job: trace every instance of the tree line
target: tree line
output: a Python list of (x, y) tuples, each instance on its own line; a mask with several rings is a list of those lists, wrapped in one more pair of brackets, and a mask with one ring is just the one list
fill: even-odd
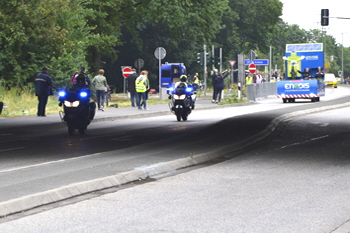
[[(278, 68), (282, 68), (285, 43), (325, 42), (326, 46), (326, 59), (330, 66), (329, 72), (334, 72), (340, 69), (341, 59), (341, 46), (336, 44), (334, 38), (318, 30), (305, 31), (296, 25), (287, 25), (281, 18), (283, 4), (278, 0), (173, 0), (166, 3), (162, 0), (9, 0), (0, 2), (0, 85), (8, 87), (24, 87), (32, 84), (36, 74), (45, 66), (49, 67), (49, 73), (58, 88), (69, 85), (70, 76), (82, 66), (86, 66), (91, 77), (101, 68), (105, 69), (108, 82), (116, 87), (118, 92), (123, 90), (124, 79), (121, 72), (121, 66), (133, 66), (136, 59), (143, 59), (145, 63), (143, 69), (148, 69), (152, 87), (158, 88), (158, 61), (154, 56), (154, 50), (158, 47), (165, 47), (167, 54), (162, 62), (183, 62), (191, 75), (204, 69), (197, 63), (197, 53), (202, 52), (204, 43), (210, 49), (212, 45), (216, 48), (222, 48), (224, 66), (229, 66), (228, 60), (233, 60), (236, 50), (244, 54), (251, 50), (256, 51), (261, 59), (269, 57), (270, 45), (274, 55), (272, 65), (276, 64)], [(347, 59), (350, 52), (346, 47), (343, 57)]]

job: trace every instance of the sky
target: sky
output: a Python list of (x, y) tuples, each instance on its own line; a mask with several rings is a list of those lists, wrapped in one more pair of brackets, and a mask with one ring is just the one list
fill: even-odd
[(321, 18), (321, 9), (329, 9), (329, 17), (343, 17), (350, 18), (350, 12), (349, 7), (348, 0), (280, 0), (283, 4), (283, 12), (281, 17), (283, 21), (289, 24), (297, 24), (301, 28), (307, 30), (313, 29), (326, 30), (328, 35), (332, 35), (336, 39), (336, 43), (342, 44), (346, 47), (350, 47), (350, 19), (343, 19), (329, 18), (329, 26), (322, 27), (320, 22)]

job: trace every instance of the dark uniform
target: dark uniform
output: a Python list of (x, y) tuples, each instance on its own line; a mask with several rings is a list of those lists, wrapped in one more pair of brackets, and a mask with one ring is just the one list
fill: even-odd
[(45, 113), (47, 103), (49, 95), (53, 95), (52, 90), (52, 81), (47, 72), (49, 72), (48, 71), (47, 67), (43, 67), (42, 70), (37, 76), (35, 80), (35, 88), (36, 96), (38, 96), (38, 107), (37, 116), (46, 116)]

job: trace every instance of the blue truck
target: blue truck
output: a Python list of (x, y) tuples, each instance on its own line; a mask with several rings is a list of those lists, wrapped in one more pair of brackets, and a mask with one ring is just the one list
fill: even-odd
[[(277, 93), (279, 98), (282, 98), (283, 103), (290, 102), (295, 102), (295, 99), (309, 99), (313, 102), (319, 101), (321, 96), (325, 96), (325, 89), (324, 80), (316, 79), (316, 72), (318, 71), (318, 67), (324, 67), (324, 60), (323, 43), (309, 43), (305, 44), (287, 44), (284, 58), (286, 70), (285, 76), (285, 80), (277, 82)], [(308, 69), (310, 76), (306, 77), (302, 72)]]
[(175, 83), (179, 81), (180, 81), (180, 76), (182, 75), (186, 75), (186, 68), (184, 64), (182, 63), (170, 63), (166, 62), (165, 64), (162, 64), (161, 69), (161, 87), (167, 88), (171, 86)]

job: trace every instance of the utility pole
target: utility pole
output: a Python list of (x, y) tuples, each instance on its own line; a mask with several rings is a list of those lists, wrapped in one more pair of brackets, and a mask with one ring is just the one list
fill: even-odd
[(203, 73), (204, 81), (204, 96), (206, 96), (207, 81), (206, 72), (207, 63), (206, 52), (206, 45), (204, 45), (203, 48), (203, 65), (204, 69)]
[(220, 48), (219, 50), (219, 54), (220, 68), (220, 72), (222, 72), (222, 48)]

